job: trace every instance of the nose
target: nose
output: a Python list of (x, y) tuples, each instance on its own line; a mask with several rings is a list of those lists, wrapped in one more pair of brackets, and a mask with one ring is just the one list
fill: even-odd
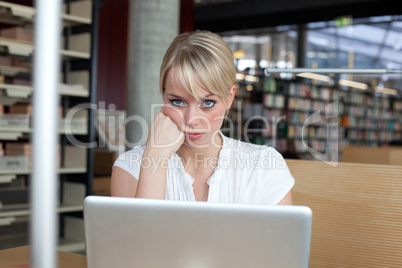
[(200, 109), (199, 108), (197, 105), (192, 105), (191, 107), (190, 105), (184, 116), (185, 116), (185, 123), (187, 127), (193, 128), (197, 128), (197, 126), (199, 126), (201, 118), (202, 118)]

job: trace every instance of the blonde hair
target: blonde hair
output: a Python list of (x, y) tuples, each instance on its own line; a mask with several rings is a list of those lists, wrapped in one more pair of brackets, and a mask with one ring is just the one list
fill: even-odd
[(236, 69), (234, 64), (233, 53), (229, 47), (220, 36), (208, 31), (196, 31), (189, 33), (184, 33), (177, 36), (170, 45), (165, 54), (161, 65), (160, 74), (160, 90), (163, 95), (165, 91), (165, 85), (169, 72), (173, 69), (175, 69), (177, 77), (185, 89), (198, 101), (203, 97), (197, 89), (199, 86), (215, 95), (222, 97), (226, 103), (230, 88), (235, 84)]

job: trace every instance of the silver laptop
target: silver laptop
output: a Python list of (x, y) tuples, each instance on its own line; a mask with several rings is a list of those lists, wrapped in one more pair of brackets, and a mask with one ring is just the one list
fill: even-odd
[(308, 268), (312, 218), (312, 212), (308, 207), (300, 206), (273, 206), (176, 201), (90, 196), (85, 199), (84, 206), (84, 214), (86, 238), (86, 248), (88, 268), (125, 268), (129, 267), (138, 268), (252, 268), (262, 267), (283, 268)]

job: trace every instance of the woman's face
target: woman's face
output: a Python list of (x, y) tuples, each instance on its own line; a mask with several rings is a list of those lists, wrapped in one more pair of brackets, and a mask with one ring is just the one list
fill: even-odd
[(198, 89), (202, 97), (200, 101), (197, 101), (193, 96), (188, 93), (179, 81), (176, 74), (176, 72), (173, 68), (167, 75), (165, 87), (165, 91), (163, 96), (164, 104), (163, 112), (170, 117), (175, 124), (184, 132), (186, 137), (185, 144), (194, 147), (203, 148), (207, 146), (213, 141), (215, 141), (214, 137), (218, 134), (223, 122), (225, 111), (230, 108), (235, 94), (235, 85), (231, 88), (226, 102), (219, 96), (215, 95), (200, 87)]

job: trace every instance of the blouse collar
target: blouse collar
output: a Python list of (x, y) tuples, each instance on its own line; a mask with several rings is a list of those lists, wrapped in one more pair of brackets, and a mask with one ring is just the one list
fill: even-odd
[[(222, 165), (223, 160), (224, 161), (228, 161), (229, 160), (224, 160), (222, 159), (227, 158), (230, 156), (229, 141), (228, 137), (226, 137), (219, 129), (219, 132), (218, 132), (221, 136), (223, 141), (221, 150), (220, 150), (219, 154), (217, 167), (215, 168), (213, 173), (209, 179), (207, 180), (207, 184), (209, 185), (213, 183), (216, 179), (221, 177), (222, 176), (225, 169)], [(180, 157), (176, 153), (174, 154), (177, 166), (179, 170), (184, 176), (190, 185), (193, 185), (194, 181), (194, 178), (193, 178), (185, 171), (184, 166), (182, 162)]]

